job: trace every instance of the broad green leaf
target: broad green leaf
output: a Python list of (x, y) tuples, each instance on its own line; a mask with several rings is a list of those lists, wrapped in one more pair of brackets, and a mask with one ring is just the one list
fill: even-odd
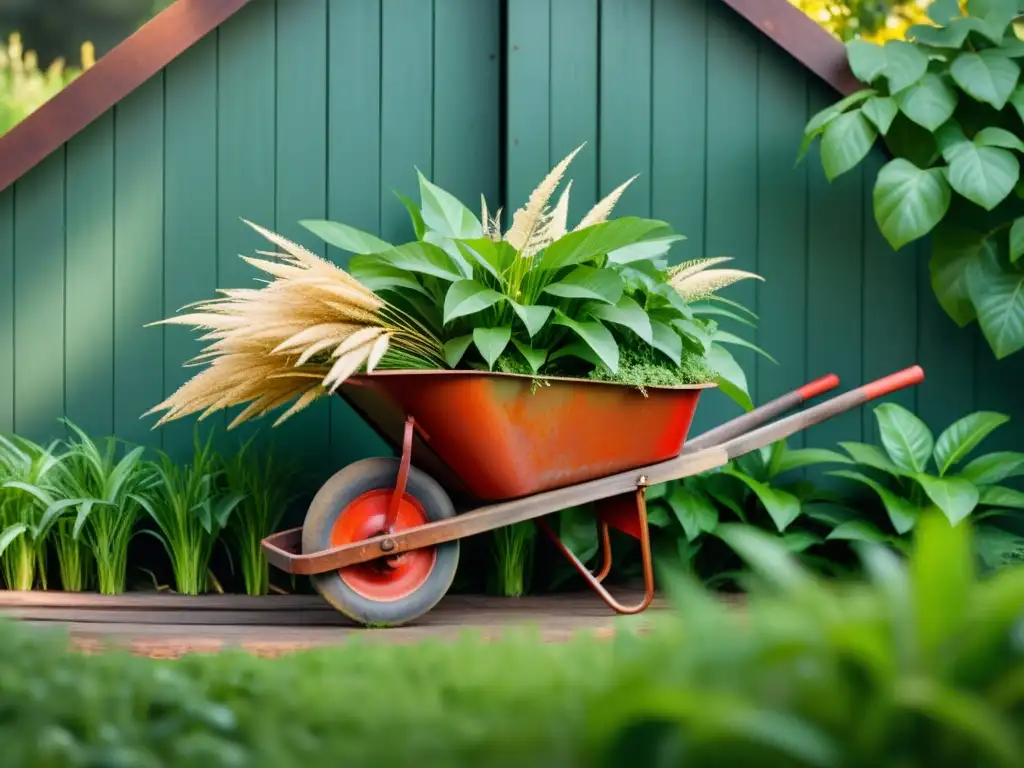
[(701, 494), (688, 489), (680, 484), (667, 499), (668, 504), (674, 514), (681, 524), (688, 541), (693, 541), (699, 537), (701, 533), (713, 532), (718, 525), (719, 517), (717, 508), (705, 497)]
[(867, 100), (862, 108), (862, 112), (875, 126), (882, 135), (886, 134), (891, 126), (898, 112), (898, 106), (896, 100), (891, 97), (876, 96)]
[(963, 630), (963, 616), (970, 603), (971, 588), (974, 582), (973, 561), (969, 526), (961, 525), (953, 526), (940, 513), (922, 514), (915, 540), (910, 566), (913, 589), (918, 658), (914, 662), (924, 669), (934, 669), (936, 664), (947, 663), (950, 645)]
[(1009, 417), (999, 413), (982, 411), (973, 413), (958, 420), (948, 427), (940, 436), (936, 444), (934, 454), (940, 477), (945, 475), (949, 469), (960, 462), (986, 437), (994, 430), (1009, 421)]
[(880, 499), (895, 530), (898, 534), (902, 535), (908, 532), (915, 526), (921, 510), (910, 501), (899, 496), (871, 478), (859, 472), (848, 470), (836, 470), (829, 473), (830, 475), (849, 479), (871, 488)]
[(423, 242), (434, 245), (444, 250), (455, 265), (463, 278), (467, 279), (471, 279), (474, 274), (473, 266), (463, 253), (455, 241), (433, 230), (429, 230), (424, 235)]
[(653, 332), (650, 318), (641, 306), (635, 300), (624, 294), (614, 306), (598, 303), (588, 305), (587, 310), (594, 318), (629, 328), (648, 344), (653, 344)]
[(890, 474), (897, 477), (907, 473), (891, 461), (881, 449), (874, 445), (855, 442), (840, 442), (839, 446), (845, 450), (856, 463)]
[(879, 426), (882, 443), (891, 460), (900, 468), (907, 471), (917, 473), (925, 472), (934, 447), (934, 438), (927, 426), (915, 415), (905, 408), (894, 403), (883, 403), (875, 408), (874, 413)]
[(753, 410), (753, 404), (750, 397), (745, 373), (730, 353), (722, 346), (715, 344), (709, 348), (706, 357), (706, 362), (717, 373), (717, 384), (720, 390), (747, 411)]
[(1010, 233), (1010, 262), (1016, 263), (1024, 252), (1024, 217), (1020, 217), (1014, 220)]
[(1006, 564), (1009, 558), (1024, 550), (1024, 539), (994, 526), (978, 526), (975, 530), (974, 543), (979, 556), (987, 568), (994, 569)]
[(578, 266), (559, 281), (547, 285), (542, 292), (563, 298), (599, 300), (611, 304), (616, 304), (623, 294), (623, 281), (614, 270), (606, 268), (597, 268), (586, 266)]
[(596, 367), (603, 365), (603, 362), (600, 358), (587, 343), (578, 340), (566, 345), (559, 346), (555, 351), (551, 352), (548, 359), (552, 361), (569, 356), (577, 357), (588, 362)]
[(950, 120), (935, 132), (935, 139), (944, 159), (948, 162), (955, 156), (958, 150), (962, 148), (962, 145), (970, 143), (961, 125), (955, 120)]
[(874, 525), (864, 520), (855, 519), (843, 522), (836, 526), (827, 536), (826, 540), (836, 540), (859, 541), (878, 544), (885, 543), (888, 537)]
[(547, 352), (544, 350), (539, 350), (532, 347), (517, 340), (513, 339), (513, 344), (530, 366), (533, 372), (537, 373), (544, 364), (547, 358)]
[(979, 52), (965, 52), (960, 54), (951, 65), (950, 72), (954, 80), (960, 88), (975, 99), (988, 104), (999, 110), (1004, 107), (1014, 91), (1021, 70), (1016, 62), (991, 51), (986, 50)]
[(622, 217), (567, 234), (547, 247), (540, 258), (539, 268), (543, 270), (554, 270), (585, 262), (597, 256), (650, 240), (660, 240), (675, 234), (669, 225), (662, 221), (632, 217)]
[(952, 115), (957, 103), (957, 93), (940, 77), (934, 74), (927, 74), (917, 83), (900, 92), (896, 97), (900, 109), (907, 117), (928, 130), (934, 131), (944, 124)]
[(732, 311), (706, 303), (697, 302), (690, 305), (694, 315), (700, 317), (706, 316), (719, 317), (725, 317), (752, 328), (757, 327), (755, 323), (746, 317)]
[(344, 224), (325, 220), (302, 220), (299, 224), (329, 244), (347, 252), (363, 255), (391, 250), (394, 246), (380, 239), (373, 235)]
[(857, 79), (867, 84), (871, 84), (881, 76), (885, 71), (889, 61), (886, 51), (883, 46), (860, 39), (855, 39), (846, 43), (846, 50), (851, 70)]
[(793, 470), (824, 463), (834, 463), (847, 464), (851, 463), (850, 459), (836, 452), (825, 449), (807, 448), (803, 449), (789, 449), (781, 453), (777, 461), (773, 463), (771, 468), (772, 476), (776, 476)]
[(898, 158), (886, 164), (879, 172), (873, 192), (875, 218), (882, 233), (893, 248), (897, 250), (904, 245), (929, 233), (945, 215), (949, 207), (951, 196), (950, 188), (942, 172), (938, 169), (922, 170), (906, 160)]
[(1009, 100), (1010, 103), (1014, 108), (1022, 120), (1024, 120), (1024, 84), (1016, 86)]
[[(959, 49), (962, 45), (971, 30), (970, 25), (954, 22), (944, 27), (940, 27), (929, 25), (914, 25), (908, 28), (906, 35), (908, 39), (923, 45), (945, 48)], [(961, 22), (966, 20), (960, 18)]]
[(970, 297), (968, 281), (970, 271), (985, 241), (985, 234), (950, 229), (944, 226), (935, 232), (929, 266), (932, 288), (941, 306), (960, 328), (965, 327), (976, 319), (974, 305)]
[(1001, 44), (1011, 22), (1018, 14), (1017, 4), (1016, 0), (967, 0), (968, 17), (963, 21), (969, 24), (971, 29), (980, 33), (997, 45)]
[(821, 161), (827, 178), (831, 181), (856, 166), (869, 152), (877, 136), (877, 130), (864, 116), (860, 110), (844, 113), (828, 124), (824, 131), (821, 148)]
[(598, 553), (599, 543), (593, 509), (586, 506), (569, 508), (561, 511), (558, 515), (559, 519), (558, 530), (560, 539), (581, 561), (586, 563)]
[(445, 237), (453, 239), (468, 239), (481, 238), (483, 234), (481, 223), (472, 212), (450, 193), (433, 184), (418, 171), (421, 199), (421, 212), (424, 223), (430, 229)]
[[(826, 126), (851, 107), (874, 96), (878, 93), (873, 89), (862, 89), (827, 107), (814, 115), (806, 124), (804, 138), (798, 153), (797, 164), (801, 161), (815, 138), (823, 132)], [(882, 114), (884, 114), (884, 107), (882, 107)], [(871, 114), (866, 115), (871, 118)]]
[(736, 524), (725, 524), (716, 529), (716, 534), (746, 562), (750, 569), (773, 584), (788, 590), (810, 587), (813, 583), (813, 576), (803, 568), (780, 540), (769, 533), (749, 526)]
[(591, 349), (612, 373), (616, 373), (618, 369), (619, 351), (617, 342), (609, 330), (599, 322), (579, 322), (570, 318), (563, 313), (556, 310), (553, 322), (571, 329)]
[(419, 207), (410, 199), (401, 193), (395, 192), (396, 195), (406, 208), (410, 216), (414, 229), (415, 236), (418, 241), (422, 240), (426, 232), (426, 228)]
[(811, 547), (822, 543), (822, 539), (816, 535), (806, 531), (793, 531), (782, 536), (782, 540), (789, 551), (795, 554), (801, 554)]
[(884, 74), (889, 83), (889, 91), (891, 95), (895, 95), (920, 80), (926, 73), (929, 61), (928, 57), (917, 45), (901, 40), (889, 40), (884, 46), (884, 53), (886, 60)]
[(986, 146), (979, 146), (972, 142), (966, 142), (957, 146), (951, 154), (949, 165), (948, 180), (951, 187), (966, 198), (987, 210), (992, 210), (1012, 192), (1019, 179), (1020, 169), (1018, 159), (1008, 150)]
[(979, 489), (969, 481), (962, 478), (937, 478), (920, 472), (916, 479), (932, 502), (942, 511), (952, 525), (956, 525), (969, 515), (975, 508), (979, 501)]
[(950, 23), (955, 19), (963, 18), (959, 0), (934, 0), (927, 8), (927, 16), (934, 22), (939, 25), (946, 25)]
[(777, 365), (778, 361), (768, 353), (753, 343), (726, 331), (716, 330), (711, 337), (711, 341), (723, 344), (728, 344), (745, 347), (754, 351)]
[(508, 344), (511, 337), (511, 326), (503, 326), (496, 328), (477, 328), (473, 330), (473, 342), (492, 371), (494, 364), (504, 351)]
[(486, 238), (480, 238), (466, 241), (460, 240), (454, 242), (468, 263), (478, 265), (497, 280), (501, 281), (501, 274), (504, 268), (497, 248), (497, 244)]
[(968, 273), (968, 287), (982, 331), (997, 359), (1001, 359), (1024, 348), (1024, 273), (1010, 266), (1004, 266), (995, 248), (986, 248)]
[(682, 349), (682, 341), (678, 334), (669, 326), (663, 323), (653, 320), (650, 321), (652, 332), (652, 346), (664, 354), (673, 362), (677, 365), (681, 363)]
[(959, 475), (979, 486), (997, 483), (1012, 477), (1024, 476), (1024, 453), (1016, 452), (996, 452), (981, 456), (968, 463)]
[(539, 332), (546, 322), (553, 310), (551, 306), (535, 305), (522, 305), (509, 299), (509, 302), (516, 314), (525, 325), (531, 338)]
[(973, 140), (976, 145), (983, 146), (999, 147), (1024, 152), (1024, 143), (1014, 134), (1007, 130), (996, 127), (986, 127), (976, 133)]
[(457, 318), (472, 314), (488, 308), (503, 300), (505, 296), (473, 280), (462, 280), (451, 284), (445, 296), (442, 321), (446, 324)]
[(425, 242), (414, 242), (395, 247), (391, 250), (373, 255), (394, 267), (412, 272), (434, 276), (450, 282), (461, 280), (463, 276), (457, 266), (446, 252), (435, 245)]
[(1024, 509), (1024, 493), (1017, 490), (1000, 486), (987, 486), (980, 489), (979, 498), (979, 503), (990, 506), (1017, 509)]
[(801, 510), (800, 502), (798, 498), (787, 492), (773, 488), (757, 481), (743, 473), (727, 468), (724, 472), (734, 477), (751, 489), (765, 508), (779, 532), (783, 532), (789, 525), (799, 517)]
[(0, 557), (2, 557), (6, 551), (15, 540), (24, 535), (29, 531), (29, 526), (24, 523), (13, 523), (0, 532)]
[(627, 264), (637, 261), (654, 259), (660, 257), (668, 251), (673, 243), (685, 239), (684, 235), (672, 234), (664, 237), (652, 239), (619, 248), (608, 253), (609, 262), (619, 264)]
[(431, 294), (409, 271), (396, 267), (379, 260), (377, 256), (356, 256), (349, 262), (349, 271), (351, 275), (372, 291), (395, 290), (404, 289), (432, 298)]

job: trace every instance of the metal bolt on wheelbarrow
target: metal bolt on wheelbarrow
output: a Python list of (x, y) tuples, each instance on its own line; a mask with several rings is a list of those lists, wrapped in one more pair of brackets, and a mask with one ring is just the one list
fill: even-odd
[[(393, 626), (413, 621), (434, 607), (449, 589), (459, 562), (459, 539), (533, 519), (608, 606), (620, 614), (640, 613), (652, 603), (655, 587), (644, 491), (648, 486), (699, 474), (875, 399), (924, 380), (923, 370), (916, 365), (783, 418), (774, 419), (839, 385), (836, 375), (825, 376), (687, 441), (700, 392), (715, 385), (648, 388), (645, 393), (623, 385), (553, 377), (538, 388), (530, 376), (470, 371), (383, 371), (351, 377), (340, 390), (342, 397), (400, 453), (398, 458), (363, 459), (340, 470), (323, 485), (310, 505), (303, 526), (271, 535), (261, 543), (270, 563), (289, 574), (310, 575), (318, 592), (340, 612), (364, 625)], [(595, 574), (565, 546), (543, 517), (561, 510), (594, 501), (603, 562)], [(602, 584), (611, 567), (610, 527), (640, 540), (645, 591), (638, 604), (621, 605)]]

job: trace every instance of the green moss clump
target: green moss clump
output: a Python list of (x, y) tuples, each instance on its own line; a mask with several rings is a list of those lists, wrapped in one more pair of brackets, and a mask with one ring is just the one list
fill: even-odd
[(685, 351), (680, 365), (676, 365), (652, 348), (645, 345), (641, 347), (627, 347), (620, 350), (619, 371), (613, 374), (608, 368), (601, 366), (593, 370), (587, 377), (592, 380), (627, 384), (636, 387), (642, 391), (649, 386), (680, 386), (707, 383), (715, 380), (715, 374), (702, 357)]

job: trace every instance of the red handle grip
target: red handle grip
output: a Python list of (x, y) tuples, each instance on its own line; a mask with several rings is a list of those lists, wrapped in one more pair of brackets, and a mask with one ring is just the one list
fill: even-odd
[(904, 388), (916, 385), (922, 382), (925, 378), (923, 369), (916, 365), (862, 386), (860, 389), (864, 394), (867, 401), (878, 398)]
[(804, 401), (808, 400), (835, 388), (839, 385), (840, 381), (836, 374), (831, 373), (805, 385), (796, 390)]

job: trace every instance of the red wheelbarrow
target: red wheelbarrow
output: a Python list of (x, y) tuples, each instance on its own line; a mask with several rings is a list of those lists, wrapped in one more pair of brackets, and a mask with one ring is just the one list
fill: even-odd
[[(700, 393), (711, 385), (648, 388), (645, 393), (620, 384), (469, 371), (385, 371), (351, 377), (340, 390), (341, 396), (400, 453), (400, 457), (359, 460), (336, 473), (322, 486), (309, 507), (303, 526), (272, 535), (261, 542), (270, 564), (288, 573), (311, 576), (318, 592), (340, 612), (363, 625), (394, 626), (413, 621), (434, 607), (450, 588), (459, 560), (459, 539), (533, 519), (610, 608), (621, 614), (640, 613), (654, 597), (654, 577), (645, 501), (646, 487), (707, 471), (869, 401), (924, 380), (923, 370), (917, 365), (773, 422), (776, 417), (839, 385), (836, 375), (825, 376), (686, 442)], [(542, 517), (560, 510), (594, 501), (603, 564), (595, 575), (566, 547)], [(637, 605), (622, 605), (601, 584), (611, 567), (610, 526), (640, 540), (645, 594)]]

